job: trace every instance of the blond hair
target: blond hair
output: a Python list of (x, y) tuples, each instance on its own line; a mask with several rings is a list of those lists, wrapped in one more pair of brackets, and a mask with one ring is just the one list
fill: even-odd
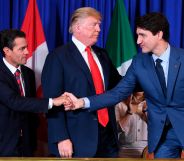
[(89, 7), (84, 7), (80, 8), (76, 10), (75, 11), (72, 15), (71, 20), (70, 18), (70, 23), (69, 32), (72, 33), (73, 33), (73, 26), (81, 19), (82, 19), (92, 16), (90, 17), (95, 17), (96, 19), (101, 20), (101, 16), (100, 11), (99, 13), (96, 9)]

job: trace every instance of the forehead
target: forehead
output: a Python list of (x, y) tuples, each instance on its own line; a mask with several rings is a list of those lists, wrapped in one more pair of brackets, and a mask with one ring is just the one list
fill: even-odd
[(14, 46), (26, 46), (27, 44), (26, 38), (22, 37), (19, 37), (15, 38), (14, 42)]
[(145, 35), (152, 34), (151, 31), (144, 29), (138, 27), (136, 30), (136, 32), (138, 35), (142, 34), (140, 35), (144, 34)]
[(143, 92), (136, 92), (135, 91), (134, 96), (141, 96), (145, 93)]

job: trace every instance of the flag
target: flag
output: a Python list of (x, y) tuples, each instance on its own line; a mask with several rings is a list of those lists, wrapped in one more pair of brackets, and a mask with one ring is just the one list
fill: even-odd
[(38, 8), (36, 1), (37, 0), (29, 0), (29, 1), (26, 13), (22, 26), (21, 30), (25, 32), (28, 44), (28, 49), (29, 53), (27, 63), (26, 65), (32, 69), (34, 70), (35, 74), (37, 91), (37, 95), (40, 96), (41, 94), (41, 74), (42, 70), (46, 57), (48, 53), (48, 48), (46, 42), (44, 33)]
[(132, 61), (133, 56), (137, 53), (134, 38), (133, 40), (133, 35), (131, 30), (128, 18), (123, 1), (124, 0), (117, 0), (115, 6), (113, 13), (113, 14), (109, 31), (108, 38), (107, 36), (106, 48), (113, 63), (117, 68), (119, 72), (122, 76), (124, 76), (126, 72)]
[[(28, 58), (26, 65), (27, 66), (32, 69), (33, 69), (35, 73), (36, 83), (37, 92), (37, 96), (42, 96), (41, 83), (41, 74), (42, 70), (46, 57), (48, 54), (48, 49), (43, 29), (41, 19), (39, 13), (38, 7), (36, 1), (37, 0), (29, 0), (28, 6), (27, 9), (24, 20), (22, 25), (21, 30), (25, 32), (27, 40), (29, 53)], [(37, 130), (37, 147), (35, 155), (38, 156), (48, 156), (48, 151), (47, 146), (48, 148), (47, 141), (47, 124), (46, 119), (44, 114), (39, 114), (39, 126)]]

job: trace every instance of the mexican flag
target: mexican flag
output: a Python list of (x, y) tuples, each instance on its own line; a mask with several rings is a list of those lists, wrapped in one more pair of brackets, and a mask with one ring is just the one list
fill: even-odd
[(133, 56), (137, 53), (135, 44), (129, 22), (125, 7), (123, 1), (124, 0), (117, 0), (116, 3), (114, 10), (110, 28), (109, 31), (108, 38), (107, 36), (106, 48), (113, 63), (117, 68), (119, 72), (122, 76), (124, 76), (126, 72), (132, 61)]

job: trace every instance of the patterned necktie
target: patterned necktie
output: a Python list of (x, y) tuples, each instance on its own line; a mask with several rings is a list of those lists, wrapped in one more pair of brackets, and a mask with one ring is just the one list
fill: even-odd
[(159, 79), (159, 81), (161, 85), (163, 92), (166, 98), (166, 91), (167, 91), (165, 79), (163, 68), (161, 64), (162, 60), (160, 59), (156, 59), (156, 65), (155, 69), (156, 67), (156, 72)]
[(15, 73), (16, 74), (14, 74), (18, 84), (20, 91), (21, 96), (24, 96), (24, 94), (21, 82), (20, 77), (20, 70), (18, 68)]
[[(91, 72), (92, 77), (96, 92), (96, 94), (100, 94), (104, 92), (104, 88), (103, 81), (101, 76), (100, 71), (92, 55), (90, 47), (86, 47), (85, 51), (87, 52), (88, 56), (88, 60)], [(107, 108), (104, 108), (97, 111), (98, 116), (98, 120), (101, 125), (105, 127), (106, 127), (107, 124), (109, 120), (108, 112)]]

